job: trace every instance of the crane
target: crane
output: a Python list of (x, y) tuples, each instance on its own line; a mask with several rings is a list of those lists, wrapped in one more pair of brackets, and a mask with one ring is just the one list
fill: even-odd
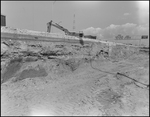
[(49, 32), (50, 34), (51, 30), (51, 26), (53, 26), (65, 32), (66, 35), (78, 37), (83, 37), (92, 39), (96, 39), (96, 36), (88, 35), (84, 35), (83, 31), (79, 31), (79, 33), (75, 32), (71, 32), (69, 31), (65, 28), (56, 23), (54, 23), (51, 19), (51, 21), (47, 23), (47, 32)]

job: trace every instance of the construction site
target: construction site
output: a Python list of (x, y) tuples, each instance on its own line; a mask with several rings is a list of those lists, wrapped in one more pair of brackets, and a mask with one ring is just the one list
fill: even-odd
[[(43, 32), (31, 30), (9, 27), (1, 24), (1, 115), (4, 116), (149, 116), (149, 47), (132, 45), (120, 43), (98, 40), (96, 36), (83, 34), (85, 33), (81, 31), (77, 32), (72, 32), (57, 23), (51, 21), (47, 23), (47, 32)], [(51, 30), (52, 26), (64, 32), (64, 34), (52, 33)]]

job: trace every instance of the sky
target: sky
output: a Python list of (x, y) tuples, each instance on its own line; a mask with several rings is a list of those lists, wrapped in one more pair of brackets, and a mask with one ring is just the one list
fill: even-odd
[[(59, 24), (70, 31), (73, 31), (79, 32), (80, 30), (84, 31), (85, 34), (95, 35), (99, 38), (101, 39), (114, 37), (119, 34), (126, 35), (140, 35), (149, 34), (149, 1), (1, 1), (1, 14), (6, 15), (6, 25), (12, 27), (23, 29), (26, 29), (38, 31), (47, 31), (47, 26), (46, 24), (51, 20)], [(60, 30), (53, 27), (51, 32), (58, 33), (65, 33), (61, 31)], [(76, 28), (73, 30), (73, 24)], [(75, 17), (74, 19), (74, 15), (75, 13)]]

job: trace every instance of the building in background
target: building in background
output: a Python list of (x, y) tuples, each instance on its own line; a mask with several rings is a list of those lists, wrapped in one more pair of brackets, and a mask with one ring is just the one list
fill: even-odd
[(6, 16), (5, 15), (1, 15), (1, 26), (6, 26)]

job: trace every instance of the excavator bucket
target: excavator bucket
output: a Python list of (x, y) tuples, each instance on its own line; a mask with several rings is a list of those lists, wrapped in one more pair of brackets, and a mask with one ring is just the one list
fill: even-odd
[(51, 33), (49, 32), (51, 32), (51, 27), (52, 21), (51, 21), (47, 23), (47, 32)]
[(51, 29), (50, 22), (48, 22), (47, 25), (47, 32), (49, 32), (50, 34)]

